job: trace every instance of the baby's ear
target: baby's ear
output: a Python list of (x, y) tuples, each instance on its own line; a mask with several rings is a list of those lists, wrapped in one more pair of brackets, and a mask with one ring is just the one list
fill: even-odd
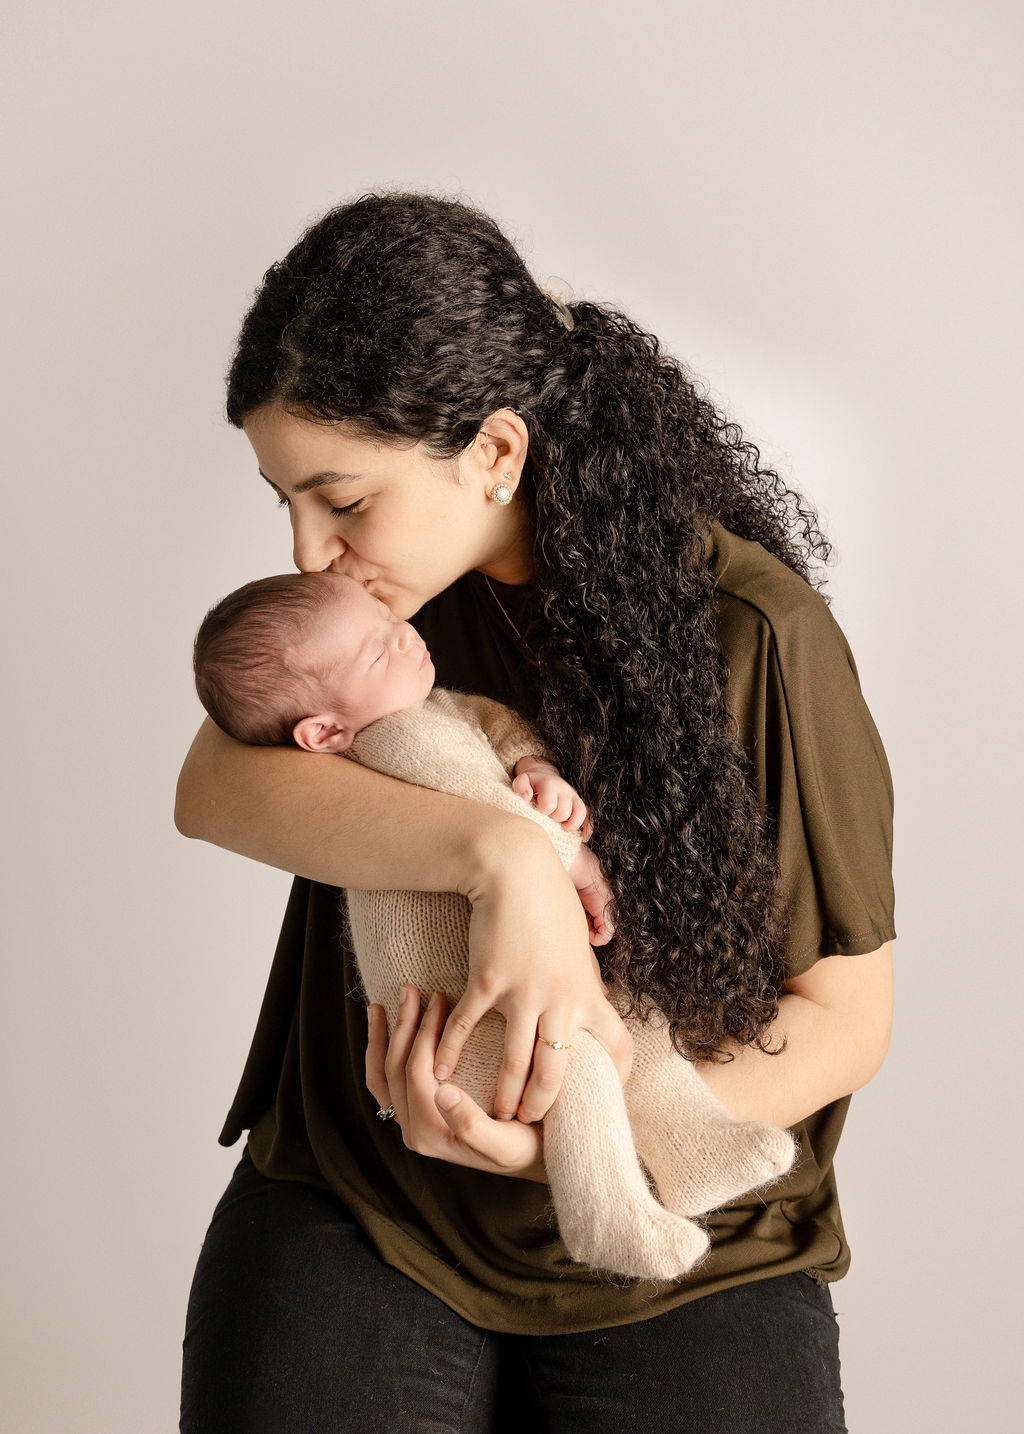
[(341, 753), (350, 746), (355, 735), (353, 731), (342, 727), (329, 714), (302, 718), (295, 726), (292, 733), (295, 743), (305, 750), (315, 753)]

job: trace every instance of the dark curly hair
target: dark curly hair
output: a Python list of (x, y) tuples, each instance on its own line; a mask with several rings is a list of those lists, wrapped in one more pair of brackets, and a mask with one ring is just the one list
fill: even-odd
[(328, 211), (265, 276), (242, 327), (228, 379), (226, 414), (235, 426), (270, 400), (313, 421), (352, 420), (352, 431), (396, 446), (419, 441), (436, 460), (452, 460), (471, 444), (491, 414), (505, 406), (522, 414), (530, 440), (519, 490), (533, 520), (536, 616), (527, 637), (543, 679), (536, 725), (568, 781), (578, 789), (595, 819), (594, 847), (615, 895), (616, 938), (601, 953), (605, 977), (624, 986), (641, 1018), (657, 1007), (669, 1017), (675, 1047), (691, 1059), (732, 1058), (719, 1044), (726, 1038), (767, 1051), (778, 1004), (787, 917), (777, 896), (778, 865), (726, 697), (728, 665), (715, 637), (713, 579), (704, 539), (709, 519), (764, 548), (810, 583), (809, 558), (827, 562), (832, 551), (812, 508), (784, 484), (678, 360), (662, 352), (657, 339), (610, 305), (573, 300), (571, 331), (495, 221), (462, 198), (378, 189)]

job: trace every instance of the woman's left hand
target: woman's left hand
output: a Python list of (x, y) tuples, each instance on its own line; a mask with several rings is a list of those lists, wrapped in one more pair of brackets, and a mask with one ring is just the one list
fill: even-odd
[(365, 1068), (367, 1086), (382, 1109), (392, 1106), (406, 1146), (418, 1153), (489, 1172), (545, 1182), (541, 1125), (490, 1118), (468, 1095), (451, 1082), (438, 1082), (433, 1073), (436, 1051), (448, 1012), (444, 995), (436, 992), (423, 1012), (419, 990), (409, 984), (403, 988), (403, 998), (394, 1032), (389, 1039), (385, 1009), (376, 1003), (368, 1008), (368, 1037)]

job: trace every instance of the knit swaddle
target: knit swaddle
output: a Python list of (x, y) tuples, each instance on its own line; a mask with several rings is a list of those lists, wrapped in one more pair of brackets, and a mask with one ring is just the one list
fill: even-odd
[[(708, 1235), (692, 1218), (783, 1175), (793, 1162), (796, 1147), (788, 1132), (760, 1122), (735, 1122), (688, 1062), (673, 1049), (664, 1017), (626, 1020), (634, 1042), (633, 1070), (624, 1088), (606, 1051), (588, 1031), (573, 1032), (562, 1089), (543, 1123), (545, 1163), (559, 1231), (572, 1260), (629, 1277), (673, 1280), (694, 1267), (708, 1251)], [(402, 780), (498, 807), (542, 825), (567, 871), (581, 842), (512, 791), (509, 772), (523, 755), (546, 755), (535, 733), (511, 710), (487, 699), (434, 688), (421, 707), (378, 719), (356, 735), (348, 754), (363, 765)], [(347, 904), (353, 947), (368, 1002), (382, 1004), (393, 1031), (403, 982), (424, 991), (443, 990), (451, 1005), (462, 995), (468, 976), (469, 900), (457, 892), (347, 891)], [(505, 1020), (492, 1010), (478, 1022), (451, 1078), (490, 1115), (504, 1050)], [(653, 1194), (637, 1153), (656, 1184), (660, 1201)]]

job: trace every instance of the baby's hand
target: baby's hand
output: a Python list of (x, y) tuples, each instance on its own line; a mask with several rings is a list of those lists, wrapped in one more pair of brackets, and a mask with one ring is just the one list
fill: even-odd
[(525, 800), (533, 803), (538, 811), (560, 824), (568, 832), (580, 831), (582, 840), (587, 841), (592, 833), (592, 827), (585, 804), (576, 792), (559, 774), (554, 766), (541, 758), (529, 756), (520, 759), (516, 764), (512, 789)]
[(612, 939), (615, 927), (607, 911), (613, 895), (595, 854), (588, 846), (582, 843), (569, 872), (588, 917), (591, 946), (603, 945)]

